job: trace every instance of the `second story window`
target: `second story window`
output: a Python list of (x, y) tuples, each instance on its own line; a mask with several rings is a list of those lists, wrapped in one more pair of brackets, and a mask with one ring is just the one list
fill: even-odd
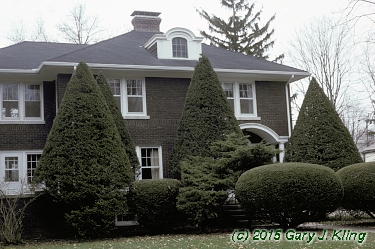
[(183, 38), (177, 37), (172, 39), (173, 57), (176, 58), (188, 58), (187, 40)]
[(253, 83), (226, 82), (223, 82), (222, 87), (226, 95), (228, 101), (236, 117), (256, 117), (257, 115), (256, 105), (255, 90), (255, 84)]
[(1, 111), (0, 120), (4, 121), (9, 120), (17, 120), (21, 121), (34, 120), (42, 120), (42, 84), (12, 83), (0, 83), (0, 109)]
[(147, 117), (146, 110), (146, 96), (145, 81), (142, 79), (136, 79), (114, 78), (107, 79), (116, 102), (120, 109), (124, 117), (133, 117), (138, 118)]

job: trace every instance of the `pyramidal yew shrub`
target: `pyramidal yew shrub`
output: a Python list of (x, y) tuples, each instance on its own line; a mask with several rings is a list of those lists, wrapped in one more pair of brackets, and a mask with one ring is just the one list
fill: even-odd
[(120, 110), (117, 105), (110, 88), (108, 83), (102, 73), (99, 74), (96, 80), (110, 110), (110, 111), (120, 135), (120, 137), (123, 143), (131, 166), (135, 175), (138, 171), (140, 166), (138, 158), (135, 149), (135, 147), (132, 141)]
[(218, 78), (211, 65), (207, 57), (202, 56), (197, 64), (186, 96), (184, 108), (180, 121), (175, 141), (171, 159), (169, 162), (169, 171), (175, 177), (180, 178), (180, 168), (179, 164), (181, 160), (189, 156), (210, 156), (210, 147), (212, 142), (225, 139), (227, 135), (234, 132), (242, 134), (232, 110), (227, 100)]
[(69, 82), (63, 99), (46, 142), (39, 164), (36, 170), (36, 181), (45, 183), (45, 192), (57, 202), (62, 202), (69, 207), (65, 214), (68, 223), (77, 229), (79, 234), (85, 236), (107, 232), (113, 228), (115, 215), (123, 212), (126, 208), (126, 198), (124, 190), (134, 178), (125, 149), (107, 104), (89, 68), (85, 63), (81, 61)]
[(301, 162), (328, 166), (336, 171), (341, 168), (348, 165), (363, 162), (357, 148), (349, 132), (343, 123), (326, 95), (314, 78), (313, 78), (306, 93), (298, 118), (290, 139), (287, 145), (285, 159), (286, 162)]

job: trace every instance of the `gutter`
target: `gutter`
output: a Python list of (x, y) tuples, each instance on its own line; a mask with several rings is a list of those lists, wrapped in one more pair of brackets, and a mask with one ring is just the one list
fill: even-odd
[(295, 76), (296, 75), (292, 74), (290, 79), (289, 80), (286, 84), (285, 86), (286, 96), (287, 112), (288, 128), (288, 136), (290, 139), (291, 135), (291, 129), (292, 131), (291, 124), (291, 117), (290, 102), (289, 91), (288, 87), (289, 85), (295, 77)]

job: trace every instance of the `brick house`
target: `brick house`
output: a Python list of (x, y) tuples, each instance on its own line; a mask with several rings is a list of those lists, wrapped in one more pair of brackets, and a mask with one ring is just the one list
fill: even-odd
[[(184, 28), (174, 28), (164, 33), (159, 31), (160, 13), (134, 11), (132, 23), (135, 30), (116, 37), (90, 45), (37, 42), (23, 42), (0, 49), (0, 141), (0, 181), (6, 184), (6, 194), (16, 194), (22, 183), (30, 181), (43, 149), (45, 142), (62, 99), (68, 82), (78, 62), (85, 61), (96, 75), (101, 71), (107, 78), (116, 100), (121, 110), (134, 143), (142, 165), (142, 178), (160, 178), (167, 177), (168, 165), (179, 120), (183, 109), (185, 96), (196, 64), (200, 54), (206, 55), (217, 73), (243, 133), (251, 135), (250, 142), (255, 143), (264, 140), (282, 150), (291, 133), (291, 118), (289, 102), (289, 83), (309, 76), (308, 72), (258, 58), (229, 51), (202, 43), (203, 38)], [(283, 162), (283, 152), (277, 160)]]

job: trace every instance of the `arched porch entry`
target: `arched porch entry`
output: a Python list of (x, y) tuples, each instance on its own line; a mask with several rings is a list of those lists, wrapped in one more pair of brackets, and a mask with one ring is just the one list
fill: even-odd
[(264, 125), (256, 123), (246, 123), (244, 124), (240, 124), (240, 127), (245, 135), (250, 135), (250, 139), (249, 139), (251, 143), (258, 143), (262, 141), (263, 140), (272, 145), (273, 145), (281, 151), (279, 155), (279, 159), (280, 160), (278, 160), (281, 164), (284, 160), (285, 151), (284, 153), (285, 145), (285, 144), (288, 140), (288, 136), (279, 136), (275, 131), (268, 127)]

